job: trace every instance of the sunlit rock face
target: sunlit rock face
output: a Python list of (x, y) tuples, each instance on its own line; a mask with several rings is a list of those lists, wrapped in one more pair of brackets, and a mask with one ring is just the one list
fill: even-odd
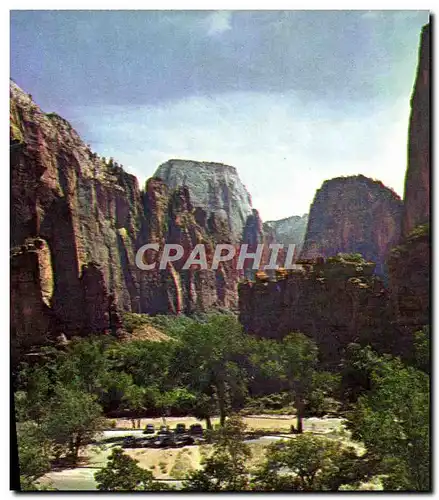
[(377, 274), (383, 274), (385, 261), (390, 250), (399, 241), (401, 222), (402, 202), (399, 196), (380, 182), (368, 178), (362, 175), (335, 178), (324, 182), (321, 188), (317, 191), (311, 207), (305, 239), (300, 258), (309, 259), (334, 256), (340, 253), (360, 253), (368, 260), (376, 263), (376, 270)]
[(163, 164), (156, 170), (154, 177), (162, 179), (169, 188), (174, 189), (181, 186), (187, 187), (194, 207), (198, 207), (204, 210), (207, 214), (214, 213), (219, 217), (227, 221), (233, 243), (241, 241), (248, 216), (252, 215), (252, 208), (251, 197), (239, 177), (236, 168), (218, 163), (208, 162), (200, 162), (189, 160), (172, 159)]
[[(120, 308), (130, 310), (134, 298), (131, 267), (133, 267), (136, 243), (142, 223), (143, 209), (137, 179), (113, 163), (109, 164), (92, 152), (68, 122), (54, 113), (45, 114), (24, 91), (11, 81), (10, 89), (11, 123), (10, 127), (11, 151), (11, 245), (16, 248), (24, 244), (31, 238), (41, 238), (47, 246), (51, 267), (52, 294), (48, 305), (52, 314), (51, 327), (68, 336), (107, 332), (110, 328), (110, 290), (114, 295)], [(14, 300), (26, 304), (27, 298), (25, 292), (14, 295)], [(86, 304), (88, 297), (96, 297), (96, 305)], [(39, 281), (44, 290), (44, 273)], [(35, 320), (39, 313), (35, 309)]]
[(215, 166), (221, 200), (210, 203), (215, 209), (206, 211), (192, 202), (188, 186), (169, 186), (162, 180), (152, 177), (141, 191), (135, 177), (127, 173), (113, 160), (106, 160), (93, 153), (67, 121), (53, 113), (45, 114), (24, 91), (11, 81), (10, 89), (11, 199), (11, 266), (12, 278), (11, 310), (13, 333), (20, 347), (44, 342), (47, 337), (101, 334), (120, 330), (119, 310), (147, 313), (196, 313), (222, 309), (236, 310), (238, 274), (232, 262), (221, 264), (218, 270), (182, 269), (183, 261), (154, 272), (139, 269), (135, 260), (138, 249), (146, 243), (174, 243), (183, 245), (186, 258), (197, 243), (204, 243), (211, 262), (215, 243), (236, 241), (230, 230), (230, 223), (235, 224), (239, 242), (248, 217), (252, 214), (249, 197), (232, 167)]

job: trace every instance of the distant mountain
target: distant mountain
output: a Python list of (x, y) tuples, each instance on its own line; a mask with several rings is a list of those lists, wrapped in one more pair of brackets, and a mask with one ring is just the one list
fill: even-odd
[(292, 244), (296, 244), (296, 255), (298, 255), (302, 248), (308, 222), (308, 213), (301, 216), (295, 216), (273, 221), (268, 221), (263, 224), (263, 231), (266, 243), (281, 243), (285, 245)]
[(236, 242), (241, 241), (247, 218), (253, 214), (251, 198), (247, 190), (241, 181), (235, 167), (213, 162), (203, 162), (179, 159), (172, 159), (158, 167), (153, 177), (159, 178), (171, 189), (183, 186), (187, 187), (193, 206), (201, 208), (209, 215), (215, 213), (218, 217), (227, 221), (230, 231), (231, 238)]

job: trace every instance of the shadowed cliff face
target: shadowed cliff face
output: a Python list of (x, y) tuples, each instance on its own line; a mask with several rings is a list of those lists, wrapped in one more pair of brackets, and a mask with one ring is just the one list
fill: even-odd
[(311, 207), (307, 229), (302, 251), (301, 258), (308, 259), (333, 256), (339, 253), (361, 253), (366, 259), (377, 263), (376, 273), (383, 274), (385, 260), (390, 250), (398, 241), (400, 233), (400, 226), (402, 203), (398, 195), (378, 181), (360, 175), (356, 176), (335, 178), (325, 182), (317, 192)]
[[(14, 333), (20, 338), (30, 335), (27, 325), (41, 321), (41, 328), (37, 328), (34, 340), (41, 340), (48, 324), (52, 334), (83, 335), (112, 331), (112, 313), (116, 308), (143, 313), (202, 312), (222, 307), (234, 309), (237, 304), (237, 273), (232, 269), (233, 261), (215, 271), (181, 270), (182, 262), (161, 271), (141, 271), (135, 264), (136, 251), (145, 243), (180, 243), (185, 249), (185, 258), (197, 243), (207, 243), (210, 259), (215, 243), (235, 241), (229, 226), (230, 218), (213, 210), (208, 213), (199, 207), (194, 208), (187, 187), (171, 188), (159, 179), (150, 179), (143, 193), (139, 188), (137, 180), (114, 162), (101, 159), (86, 146), (69, 123), (57, 115), (43, 113), (27, 94), (12, 82), (10, 87), (11, 101), (11, 244), (16, 249), (11, 258)], [(224, 194), (235, 211), (240, 202), (225, 194), (230, 183), (224, 187)], [(47, 300), (47, 280), (50, 275), (51, 291)], [(36, 239), (41, 242), (44, 252), (31, 242)], [(223, 167), (235, 171), (226, 175), (236, 180), (236, 171), (230, 167)], [(25, 311), (26, 325), (18, 318)], [(249, 205), (248, 194), (242, 192)], [(245, 204), (242, 214), (249, 208)]]
[(423, 325), (429, 324), (430, 280), (430, 250), (429, 225), (425, 224), (416, 228), (396, 247), (391, 252), (388, 260), (389, 276), (389, 285), (394, 321), (402, 330), (407, 329), (411, 331), (421, 329)]
[(390, 323), (388, 303), (388, 293), (381, 279), (373, 274), (374, 265), (363, 261), (357, 262), (345, 261), (342, 257), (325, 262), (321, 259), (317, 259), (317, 263), (290, 271), (274, 280), (260, 280), (239, 284), (239, 299), (240, 321), (247, 332), (258, 336), (280, 339), (291, 332), (300, 331), (312, 337), (320, 347), (321, 359), (326, 366), (336, 368), (343, 355), (343, 350), (349, 342), (357, 342), (364, 345), (371, 344), (377, 348), (386, 349), (391, 348), (391, 336), (386, 335), (386, 329)]
[(403, 236), (407, 236), (416, 226), (429, 222), (430, 210), (430, 25), (426, 25), (422, 31), (420, 44), (418, 68), (411, 103), (411, 109), (408, 146), (408, 164), (405, 182), (403, 227), (402, 228)]
[(429, 232), (430, 216), (430, 103), (429, 99), (430, 83), (430, 25), (426, 25), (422, 31), (420, 45), (418, 69), (412, 96), (408, 146), (408, 161), (405, 188), (402, 236), (397, 247), (391, 253), (388, 260), (390, 293), (393, 315), (402, 335), (409, 333), (429, 323), (430, 281), (430, 236)]

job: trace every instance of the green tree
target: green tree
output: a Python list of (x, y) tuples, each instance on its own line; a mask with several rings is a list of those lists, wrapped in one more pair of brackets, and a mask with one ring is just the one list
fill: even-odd
[(256, 474), (252, 482), (253, 490), (274, 491), (338, 491), (341, 486), (347, 484), (356, 484), (367, 477), (371, 472), (362, 458), (358, 457), (353, 447), (349, 447), (340, 442), (325, 437), (302, 434), (293, 439), (271, 444), (267, 452), (265, 462)]
[(327, 396), (334, 395), (339, 385), (339, 375), (318, 370), (318, 348), (314, 341), (300, 333), (291, 333), (280, 342), (264, 339), (248, 339), (248, 355), (250, 363), (248, 370), (252, 384), (256, 383), (260, 385), (265, 381), (264, 386), (269, 388), (273, 392), (288, 391), (296, 409), (297, 419), (297, 433), (303, 433), (303, 418), (307, 412), (314, 414), (323, 414), (327, 410), (333, 410), (338, 404)]
[[(111, 366), (114, 371), (114, 376), (117, 377), (117, 372), (124, 372), (131, 375), (133, 384), (146, 389), (150, 386), (157, 386), (161, 391), (169, 380), (169, 370), (170, 360), (173, 355), (176, 342), (155, 342), (139, 340), (120, 344), (116, 343), (110, 346), (108, 350), (108, 356), (111, 361)], [(175, 379), (171, 381), (175, 386)]]
[[(213, 405), (216, 400), (220, 417), (220, 425), (224, 425), (226, 417), (233, 403), (244, 400), (247, 393), (247, 376), (241, 365), (240, 361), (245, 354), (245, 337), (242, 331), (242, 327), (234, 317), (227, 315), (215, 314), (209, 316), (206, 321), (189, 323), (185, 329), (180, 332), (179, 344), (171, 364), (170, 377), (178, 380), (193, 394), (201, 393), (208, 397)], [(209, 404), (203, 407), (207, 411)]]
[(20, 381), (23, 391), (15, 391), (15, 401), (16, 417), (18, 421), (22, 421), (31, 420), (40, 423), (47, 413), (48, 406), (48, 402), (51, 396), (52, 388), (52, 383), (50, 379), (50, 370), (45, 366), (30, 367), (26, 365), (22, 369), (19, 376)]
[(58, 355), (56, 381), (68, 386), (74, 383), (88, 393), (101, 397), (106, 388), (106, 383), (108, 380), (108, 373), (110, 369), (110, 363), (108, 357), (108, 349), (113, 341), (105, 337), (92, 337), (88, 338), (80, 338), (72, 340), (66, 349)]
[(112, 452), (108, 459), (106, 467), (95, 473), (94, 477), (98, 485), (98, 490), (103, 491), (148, 491), (171, 490), (168, 486), (155, 481), (153, 475), (150, 471), (141, 468), (137, 465), (138, 461), (125, 454), (121, 448), (115, 448)]
[(63, 450), (67, 452), (70, 457), (77, 461), (80, 448), (90, 442), (98, 431), (102, 428), (103, 423), (102, 418), (102, 410), (100, 406), (96, 401), (96, 397), (81, 390), (73, 386), (69, 388), (60, 385), (56, 388), (54, 396), (51, 401), (48, 413), (45, 419), (42, 423), (42, 429), (45, 435)]
[(217, 431), (214, 436), (215, 441), (213, 454), (203, 461), (203, 469), (192, 473), (188, 476), (185, 488), (186, 491), (240, 491), (248, 489), (249, 481), (249, 477), (246, 465), (251, 455), (250, 449), (248, 445), (244, 443), (245, 427), (240, 417), (233, 415), (227, 419), (224, 426)]
[(398, 358), (393, 359), (388, 356), (376, 357), (371, 359), (371, 390), (360, 396), (354, 409), (349, 416), (349, 426), (353, 433), (354, 438), (362, 441), (370, 454), (374, 455), (381, 460), (383, 472), (385, 474), (384, 485), (385, 489), (395, 490), (428, 491), (430, 487), (430, 424), (429, 415), (430, 395), (429, 376), (424, 372), (403, 364)]
[(312, 392), (314, 385), (317, 363), (318, 349), (315, 343), (303, 334), (299, 333), (292, 333), (283, 339), (281, 347), (281, 361), (283, 372), (294, 400), (294, 404), (297, 414), (297, 433), (303, 433), (303, 420), (305, 409), (307, 395)]
[[(126, 387), (124, 395), (122, 399), (128, 403), (130, 410), (134, 411), (133, 415), (137, 416), (137, 427), (140, 428), (140, 421), (141, 413), (146, 410), (145, 403), (145, 389), (133, 384), (127, 387)], [(135, 428), (135, 422), (132, 418), (133, 428)]]
[(430, 360), (430, 330), (429, 326), (424, 326), (422, 330), (415, 332), (414, 337), (414, 363), (417, 368), (429, 374), (431, 365)]
[(22, 490), (34, 490), (38, 489), (35, 481), (50, 470), (51, 448), (51, 443), (44, 435), (39, 426), (32, 422), (25, 422), (18, 425), (17, 430), (18, 452), (19, 458), (20, 480)]

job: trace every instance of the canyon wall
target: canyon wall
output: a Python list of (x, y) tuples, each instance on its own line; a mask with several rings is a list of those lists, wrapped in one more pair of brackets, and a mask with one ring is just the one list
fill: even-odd
[(420, 43), (418, 68), (413, 92), (411, 100), (411, 110), (409, 126), (408, 153), (408, 163), (405, 180), (404, 211), (402, 228), (403, 236), (407, 236), (416, 226), (429, 222), (430, 210), (430, 25), (426, 25), (422, 31)]
[(350, 261), (339, 256), (325, 261), (320, 257), (312, 264), (302, 265), (302, 269), (291, 270), (273, 280), (265, 279), (239, 284), (239, 299), (240, 321), (247, 332), (257, 336), (279, 339), (291, 332), (299, 331), (312, 337), (320, 347), (321, 359), (328, 367), (336, 367), (341, 360), (343, 349), (349, 342), (357, 342), (383, 348), (385, 343), (391, 341), (384, 333), (389, 322), (388, 311), (388, 293), (381, 279), (373, 273), (375, 265), (362, 260)]
[[(35, 238), (47, 249), (46, 274), (52, 276), (52, 293), (47, 305), (50, 309), (53, 334), (81, 334), (94, 331), (105, 332), (110, 329), (111, 290), (121, 308), (130, 309), (132, 300), (127, 275), (120, 263), (125, 259), (134, 265), (133, 254), (136, 238), (141, 226), (142, 208), (137, 180), (113, 164), (109, 165), (92, 153), (66, 121), (57, 115), (43, 113), (27, 94), (11, 82), (10, 90), (11, 96), (11, 152), (11, 246), (21, 250), (12, 252), (11, 273), (13, 310), (20, 309), (20, 300), (26, 308), (27, 295), (14, 290), (14, 279), (20, 280), (20, 273), (35, 275), (32, 242)], [(86, 305), (90, 294), (103, 302), (94, 306)], [(30, 309), (29, 314), (33, 314), (32, 322), (39, 322), (39, 311)], [(19, 327), (12, 331), (20, 338)], [(34, 280), (35, 284), (40, 282), (44, 288), (44, 280)], [(90, 274), (92, 263), (97, 271)], [(89, 314), (96, 317), (87, 322)]]
[[(408, 145), (408, 161), (404, 202), (392, 191), (376, 181), (360, 176), (333, 179), (325, 182), (317, 192), (310, 211), (307, 230), (298, 269), (277, 273), (270, 280), (267, 276), (239, 285), (240, 320), (247, 332), (264, 337), (280, 338), (292, 331), (300, 331), (312, 337), (319, 344), (322, 360), (328, 367), (337, 367), (347, 343), (356, 342), (365, 345), (369, 344), (379, 350), (405, 356), (411, 354), (413, 347), (413, 333), (430, 323), (430, 246), (429, 223), (430, 180), (429, 65), (429, 25), (422, 30), (418, 69), (412, 98)], [(361, 253), (366, 259), (354, 255), (334, 256), (340, 252), (348, 254)], [(379, 275), (385, 273), (385, 284)]]
[(311, 259), (333, 256), (339, 253), (361, 253), (366, 259), (377, 263), (376, 272), (384, 275), (385, 261), (390, 250), (399, 242), (402, 207), (402, 203), (398, 195), (379, 181), (372, 180), (362, 175), (356, 176), (335, 178), (324, 182), (321, 188), (317, 191), (311, 206), (306, 234), (300, 258), (305, 259)]
[(419, 61), (411, 103), (411, 109), (408, 146), (408, 160), (405, 185), (402, 236), (397, 247), (392, 251), (388, 259), (389, 277), (389, 286), (393, 316), (402, 336), (430, 323), (430, 291), (431, 281), (430, 262), (431, 258), (430, 237), (430, 105), (430, 25), (425, 25), (422, 31), (420, 42)]
[[(210, 260), (215, 243), (236, 243), (253, 214), (248, 195), (242, 188), (238, 196), (232, 185), (240, 186), (234, 167), (220, 167), (214, 164), (203, 167), (205, 174), (211, 167), (215, 178), (224, 170), (225, 185), (220, 183), (223, 197), (218, 210), (206, 211), (192, 203), (187, 186), (173, 187), (158, 179), (150, 179), (142, 192), (135, 177), (125, 172), (116, 162), (98, 157), (82, 140), (66, 120), (53, 113), (45, 114), (30, 97), (11, 81), (10, 90), (11, 233), (11, 295), (12, 333), (22, 346), (42, 341), (49, 331), (52, 337), (62, 334), (66, 336), (113, 332), (121, 327), (114, 310), (150, 313), (205, 312), (219, 308), (237, 309), (237, 276), (232, 262), (221, 265), (217, 271), (201, 271), (194, 266), (187, 270), (181, 269), (183, 262), (153, 272), (140, 270), (135, 263), (136, 252), (145, 243), (178, 243), (184, 245), (186, 257), (197, 243), (206, 243)], [(230, 229), (230, 223), (235, 224), (236, 234)], [(32, 334), (29, 325), (38, 325)], [(250, 226), (246, 237), (251, 238)]]

